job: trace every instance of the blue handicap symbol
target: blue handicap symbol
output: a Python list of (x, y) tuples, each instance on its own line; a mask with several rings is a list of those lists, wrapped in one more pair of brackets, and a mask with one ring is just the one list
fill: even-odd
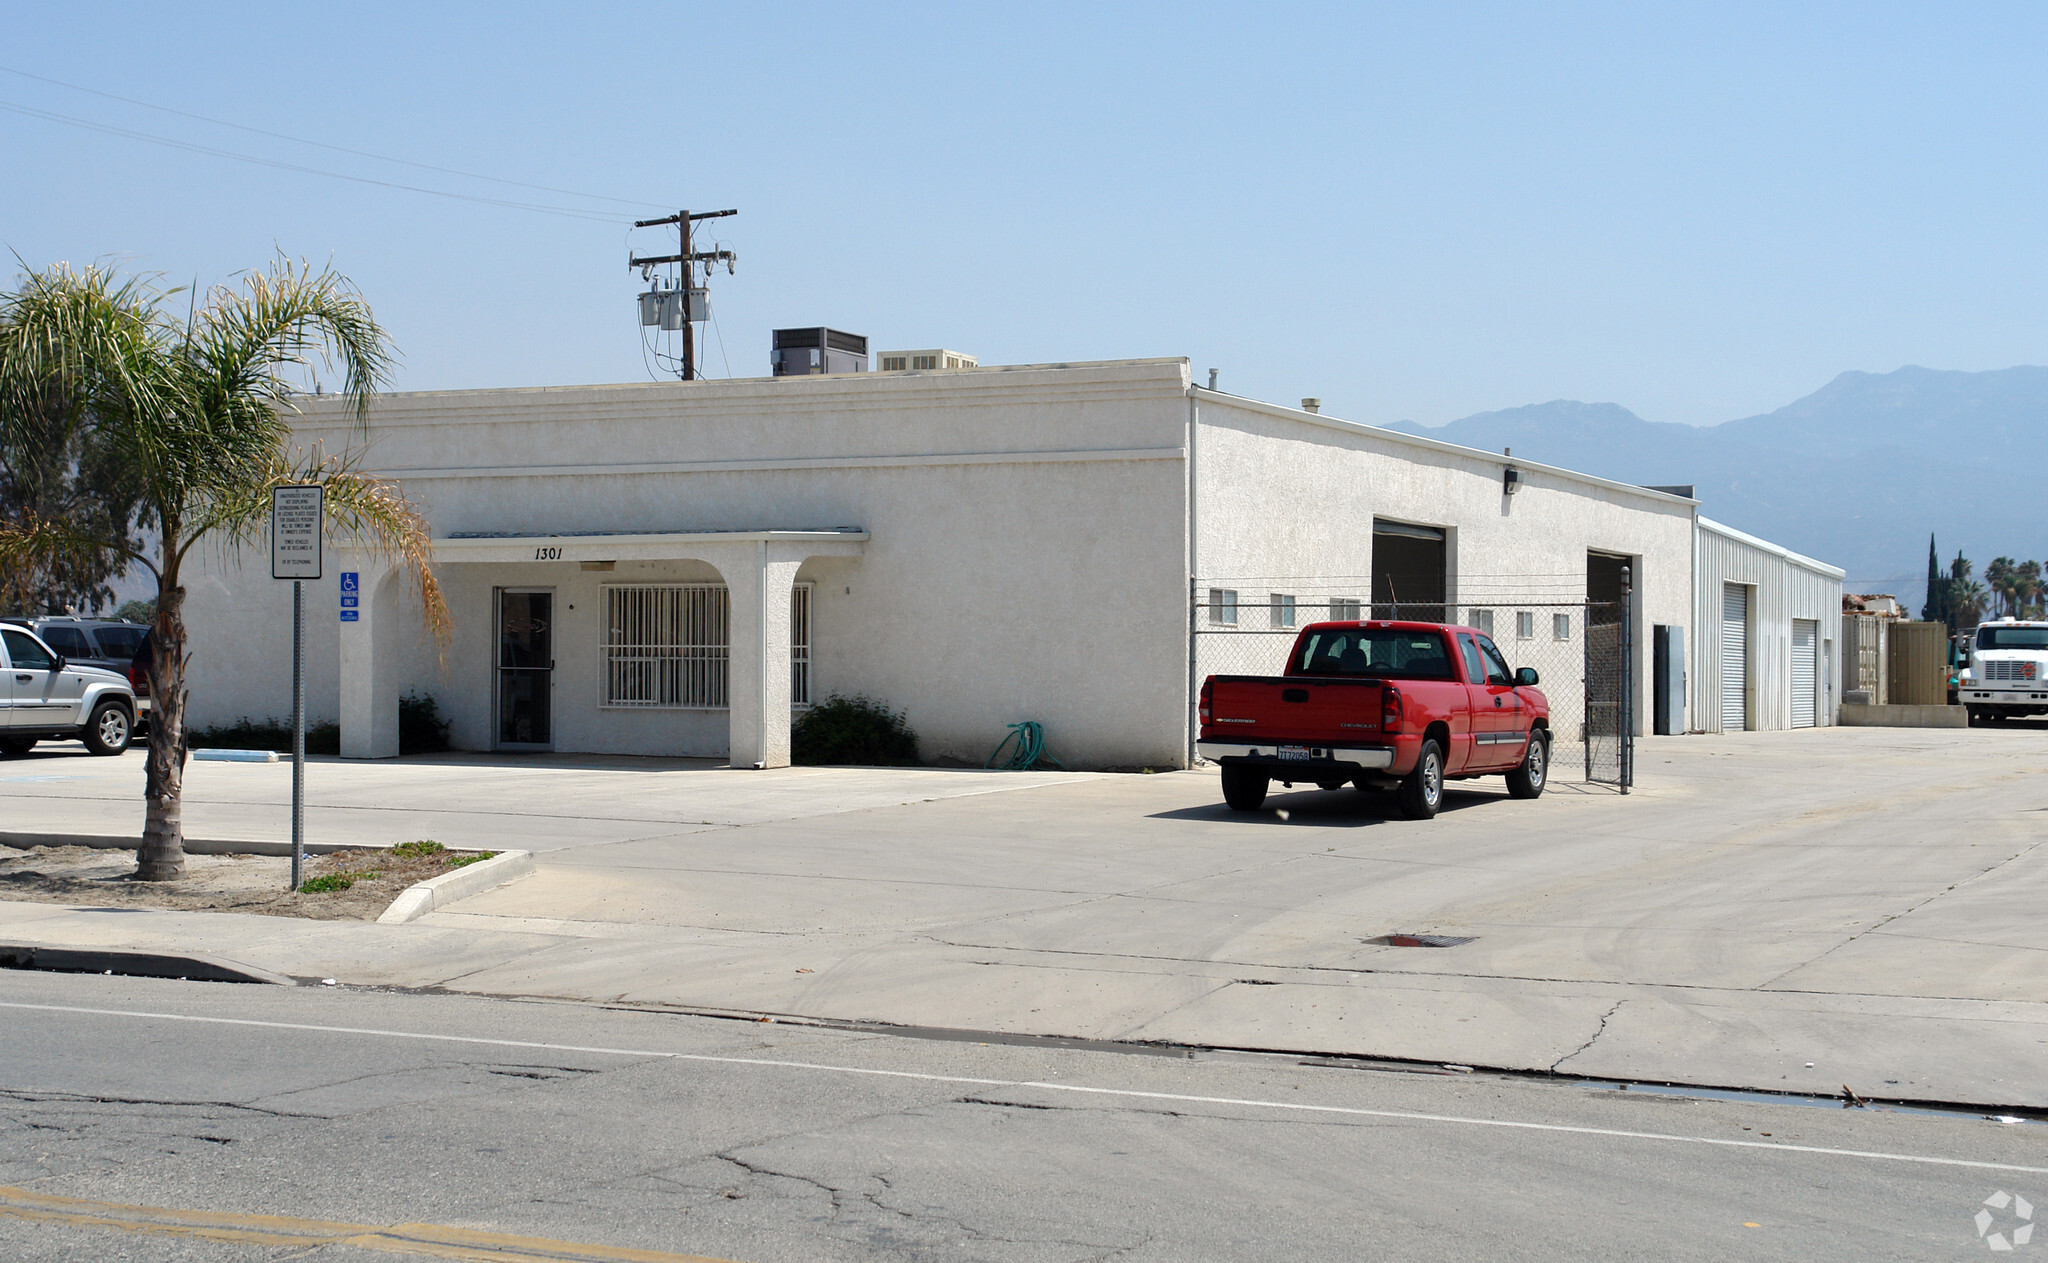
[(354, 593), (359, 590), (358, 577), (358, 572), (342, 572), (340, 576), (340, 591), (344, 593)]

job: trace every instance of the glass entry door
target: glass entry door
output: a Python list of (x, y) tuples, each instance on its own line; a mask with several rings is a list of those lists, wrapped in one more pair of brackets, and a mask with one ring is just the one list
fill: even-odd
[(553, 662), (552, 649), (552, 590), (498, 590), (497, 709), (497, 747), (517, 749), (544, 749), (552, 747), (551, 699)]

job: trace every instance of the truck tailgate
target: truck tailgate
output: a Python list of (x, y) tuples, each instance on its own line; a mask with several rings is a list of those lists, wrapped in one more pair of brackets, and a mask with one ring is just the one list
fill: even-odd
[(1382, 684), (1380, 680), (1313, 677), (1214, 676), (1210, 724), (1204, 727), (1205, 738), (1222, 741), (1267, 741), (1332, 745), (1374, 741), (1380, 734)]

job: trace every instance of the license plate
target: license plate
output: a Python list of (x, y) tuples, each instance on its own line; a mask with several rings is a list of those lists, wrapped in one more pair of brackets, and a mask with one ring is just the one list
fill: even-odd
[(1304, 746), (1291, 746), (1284, 745), (1277, 747), (1276, 758), (1285, 761), (1308, 761), (1311, 757), (1311, 752), (1309, 748)]

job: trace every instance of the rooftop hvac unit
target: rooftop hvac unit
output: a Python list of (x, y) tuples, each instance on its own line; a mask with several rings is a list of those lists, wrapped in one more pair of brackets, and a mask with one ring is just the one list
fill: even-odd
[(786, 376), (866, 372), (868, 362), (868, 341), (865, 337), (823, 327), (774, 330), (771, 368), (774, 376)]

